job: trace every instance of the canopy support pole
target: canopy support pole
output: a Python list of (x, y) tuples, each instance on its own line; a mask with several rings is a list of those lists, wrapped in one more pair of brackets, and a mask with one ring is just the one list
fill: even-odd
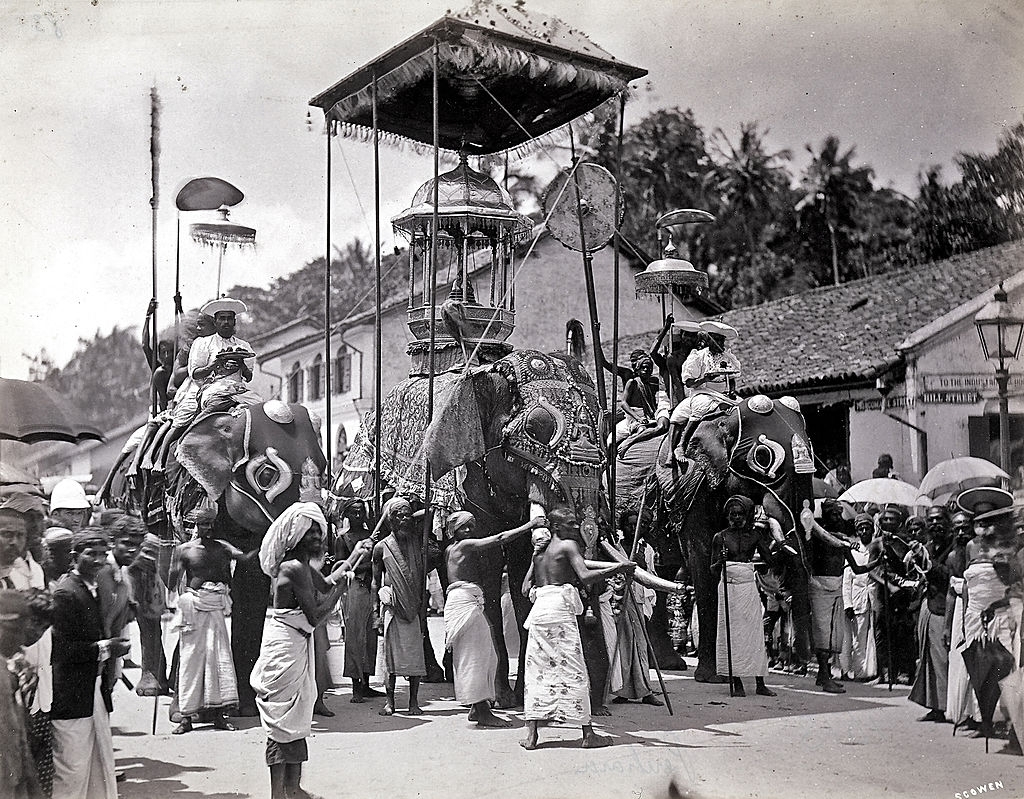
[[(151, 90), (151, 139), (150, 143), (151, 159), (151, 181), (152, 195), (150, 201), (151, 208), (152, 262), (152, 297), (155, 302), (157, 295), (157, 238), (159, 191), (159, 156), (160, 152), (159, 129), (160, 100), (155, 84)], [(151, 376), (158, 366), (159, 338), (156, 307), (154, 307), (151, 322), (152, 336), (151, 334), (152, 350), (150, 364)], [(158, 411), (156, 391), (151, 391), (151, 414), (155, 417)]]
[(373, 136), (374, 178), (375, 260), (375, 309), (374, 370), (375, 379), (374, 388), (374, 409), (377, 434), (374, 450), (374, 486), (373, 505), (375, 513), (379, 516), (381, 509), (381, 465), (380, 424), (382, 404), (382, 312), (380, 216), (379, 130), (378, 125), (378, 86), (376, 72), (372, 80), (372, 114)]
[[(613, 334), (612, 360), (614, 372), (612, 382), (614, 407), (618, 407), (619, 383), (616, 377), (618, 373), (620, 306), (620, 274), (619, 209), (621, 202), (621, 186), (623, 123), (625, 100), (625, 92), (619, 95), (619, 113), (616, 146), (615, 204), (613, 209), (615, 233), (613, 237)], [(617, 521), (617, 502), (616, 483), (617, 461), (617, 442), (615, 425), (612, 423), (609, 465), (608, 498), (611, 525), (610, 529), (615, 530)], [(603, 382), (604, 375), (598, 370), (597, 379)]]
[[(324, 289), (324, 336), (325, 358), (325, 427), (326, 485), (329, 490), (333, 488), (332, 475), (332, 438), (331, 415), (332, 411), (331, 394), (331, 224), (332, 190), (332, 158), (331, 141), (333, 124), (328, 118), (326, 136), (326, 199), (325, 206), (326, 223)], [(328, 541), (331, 539), (331, 521), (328, 517)]]

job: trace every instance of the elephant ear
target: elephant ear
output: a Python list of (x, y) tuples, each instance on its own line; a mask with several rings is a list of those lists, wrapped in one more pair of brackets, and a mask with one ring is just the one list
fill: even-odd
[(435, 479), (442, 477), (458, 466), (482, 458), (486, 451), (480, 411), (476, 396), (473, 372), (466, 372), (440, 390), (435, 399), (434, 417), (426, 430), (423, 443), (425, 455)]
[(177, 446), (177, 460), (202, 487), (213, 501), (217, 501), (226, 489), (231, 479), (234, 465), (244, 452), (244, 418), (227, 413), (215, 413), (197, 422), (183, 435)]
[[(687, 461), (685, 473), (681, 474), (680, 466), (674, 463), (670, 468), (660, 467), (657, 472), (659, 482), (669, 507), (690, 508), (697, 491), (713, 489), (722, 483), (728, 475), (730, 449), (729, 426), (737, 412), (733, 409), (727, 415), (702, 421), (695, 430), (687, 446)], [(659, 456), (659, 464), (665, 457), (670, 443), (667, 435)]]

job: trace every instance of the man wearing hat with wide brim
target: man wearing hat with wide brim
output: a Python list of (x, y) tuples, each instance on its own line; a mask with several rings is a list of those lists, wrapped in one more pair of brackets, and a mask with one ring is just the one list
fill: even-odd
[[(213, 379), (234, 379), (249, 382), (253, 377), (254, 354), (248, 342), (235, 336), (237, 314), (245, 312), (247, 308), (243, 302), (227, 297), (207, 302), (201, 312), (213, 318), (216, 332), (210, 336), (195, 340), (189, 353), (188, 374), (201, 386)], [(231, 356), (232, 352), (240, 353), (237, 357)]]

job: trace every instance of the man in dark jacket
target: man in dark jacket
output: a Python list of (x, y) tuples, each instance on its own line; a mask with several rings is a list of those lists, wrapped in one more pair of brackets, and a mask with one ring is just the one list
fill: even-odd
[(110, 689), (101, 679), (105, 661), (125, 654), (130, 649), (126, 639), (105, 636), (97, 576), (107, 562), (109, 543), (106, 530), (96, 527), (87, 527), (74, 535), (72, 549), (74, 568), (60, 579), (54, 591), (53, 640), (53, 696), (51, 715), (54, 731), (54, 799), (116, 799), (117, 795), (109, 714), (112, 710)]

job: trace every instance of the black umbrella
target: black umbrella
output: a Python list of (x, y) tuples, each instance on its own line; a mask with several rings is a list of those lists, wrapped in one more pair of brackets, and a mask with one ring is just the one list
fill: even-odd
[(1008, 676), (1014, 668), (1014, 658), (998, 639), (992, 638), (987, 634), (975, 640), (962, 654), (978, 704), (982, 719), (982, 729), (987, 739), (991, 734), (994, 711), (1000, 697), (1000, 680)]
[(49, 387), (39, 383), (13, 379), (0, 378), (0, 439), (15, 440), (30, 444), (42, 441), (61, 441), (76, 443), (90, 439), (104, 441), (103, 435), (71, 401)]

